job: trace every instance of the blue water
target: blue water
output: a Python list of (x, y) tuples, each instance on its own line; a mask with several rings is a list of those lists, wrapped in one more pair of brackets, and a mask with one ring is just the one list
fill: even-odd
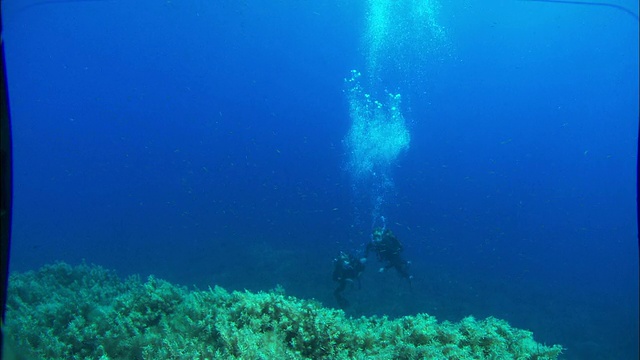
[[(638, 355), (638, 259), (635, 193), (638, 110), (638, 20), (612, 7), (517, 1), (441, 1), (436, 19), (446, 34), (437, 47), (424, 50), (420, 41), (435, 41), (423, 37), (401, 56), (380, 57), (387, 67), (379, 77), (366, 81), (372, 94), (401, 93), (403, 118), (411, 137), (410, 145), (384, 167), (388, 182), (382, 190), (376, 180), (358, 181), (350, 171), (350, 148), (346, 138), (352, 125), (345, 80), (354, 69), (367, 73), (369, 56), (363, 43), (368, 7), (367, 1), (81, 1), (3, 0), (3, 20), (13, 121), (15, 194), (11, 270), (27, 271), (58, 260), (76, 264), (84, 260), (117, 270), (120, 275), (149, 274), (188, 286), (267, 290), (281, 284), (290, 295), (318, 299), (327, 306), (336, 307), (331, 276), (333, 258), (341, 251), (361, 251), (380, 215), (403, 243), (414, 279), (412, 289), (393, 272), (378, 274), (376, 259), (369, 259), (360, 290), (347, 290), (348, 315), (407, 315), (425, 311), (441, 320), (458, 320), (467, 315), (503, 317), (513, 325), (533, 331), (537, 341), (564, 345), (566, 359), (636, 359)], [(637, 1), (610, 1), (638, 13)]]

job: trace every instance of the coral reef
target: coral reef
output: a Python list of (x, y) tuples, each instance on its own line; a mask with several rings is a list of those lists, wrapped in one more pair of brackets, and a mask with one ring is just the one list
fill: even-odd
[(32, 272), (11, 275), (5, 330), (9, 339), (28, 358), (45, 359), (383, 359), (557, 359), (562, 349), (560, 345), (548, 346), (535, 343), (531, 332), (512, 328), (504, 321), (493, 318), (479, 320), (469, 317), (458, 323), (438, 323), (434, 317), (424, 314), (393, 319), (375, 317), (352, 319), (346, 317), (342, 311), (324, 308), (318, 303), (286, 296), (280, 288), (266, 293), (230, 292), (218, 287), (204, 291), (190, 291), (153, 277), (144, 282), (137, 277), (131, 277), (123, 282), (112, 272), (97, 266), (84, 264), (74, 267), (60, 262)]

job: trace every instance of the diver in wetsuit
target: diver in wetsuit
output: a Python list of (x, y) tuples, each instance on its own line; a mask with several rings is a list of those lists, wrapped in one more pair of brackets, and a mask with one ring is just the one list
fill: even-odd
[(334, 291), (334, 295), (340, 307), (345, 308), (349, 306), (349, 302), (343, 297), (342, 292), (346, 289), (347, 283), (353, 283), (356, 279), (358, 282), (358, 287), (360, 287), (360, 276), (364, 270), (365, 266), (364, 265), (366, 259), (358, 259), (353, 255), (341, 252), (339, 257), (334, 260), (334, 269), (332, 277), (334, 281), (338, 281), (338, 286)]
[(380, 273), (391, 268), (395, 268), (399, 275), (409, 280), (410, 284), (413, 277), (409, 274), (408, 269), (409, 262), (405, 260), (400, 256), (403, 249), (402, 245), (395, 235), (389, 229), (375, 228), (372, 236), (372, 240), (366, 245), (365, 256), (366, 259), (371, 251), (375, 252), (379, 261), (385, 263), (385, 266), (380, 269)]

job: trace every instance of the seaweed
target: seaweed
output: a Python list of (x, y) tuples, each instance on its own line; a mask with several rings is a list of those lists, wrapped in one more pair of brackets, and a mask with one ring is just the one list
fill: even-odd
[(73, 267), (63, 263), (56, 263), (31, 272), (11, 274), (6, 323), (7, 335), (20, 352), (35, 358), (60, 359), (158, 359), (162, 358), (189, 359), (410, 359), (436, 358), (459, 359), (557, 359), (563, 349), (560, 345), (547, 346), (535, 342), (531, 332), (513, 328), (505, 321), (493, 318), (478, 320), (469, 316), (458, 323), (446, 322), (438, 323), (434, 317), (424, 314), (393, 319), (382, 317), (347, 318), (343, 311), (322, 307), (318, 302), (287, 296), (282, 289), (266, 292), (229, 292), (220, 287), (191, 291), (151, 276), (144, 282), (133, 276), (121, 282), (114, 273), (98, 266), (83, 264)]

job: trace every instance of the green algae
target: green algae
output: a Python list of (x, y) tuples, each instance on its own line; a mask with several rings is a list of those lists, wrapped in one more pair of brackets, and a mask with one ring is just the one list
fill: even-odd
[(203, 291), (190, 291), (153, 277), (144, 282), (133, 276), (123, 282), (112, 272), (97, 266), (83, 264), (74, 268), (61, 262), (30, 272), (11, 275), (5, 328), (7, 336), (21, 354), (36, 359), (462, 359), (557, 359), (562, 349), (560, 345), (546, 346), (535, 342), (531, 332), (513, 328), (505, 321), (493, 318), (478, 320), (468, 317), (457, 323), (447, 322), (438, 323), (434, 317), (424, 314), (393, 319), (378, 317), (347, 318), (341, 310), (325, 308), (316, 302), (287, 296), (280, 290), (269, 292), (229, 292), (219, 287)]

